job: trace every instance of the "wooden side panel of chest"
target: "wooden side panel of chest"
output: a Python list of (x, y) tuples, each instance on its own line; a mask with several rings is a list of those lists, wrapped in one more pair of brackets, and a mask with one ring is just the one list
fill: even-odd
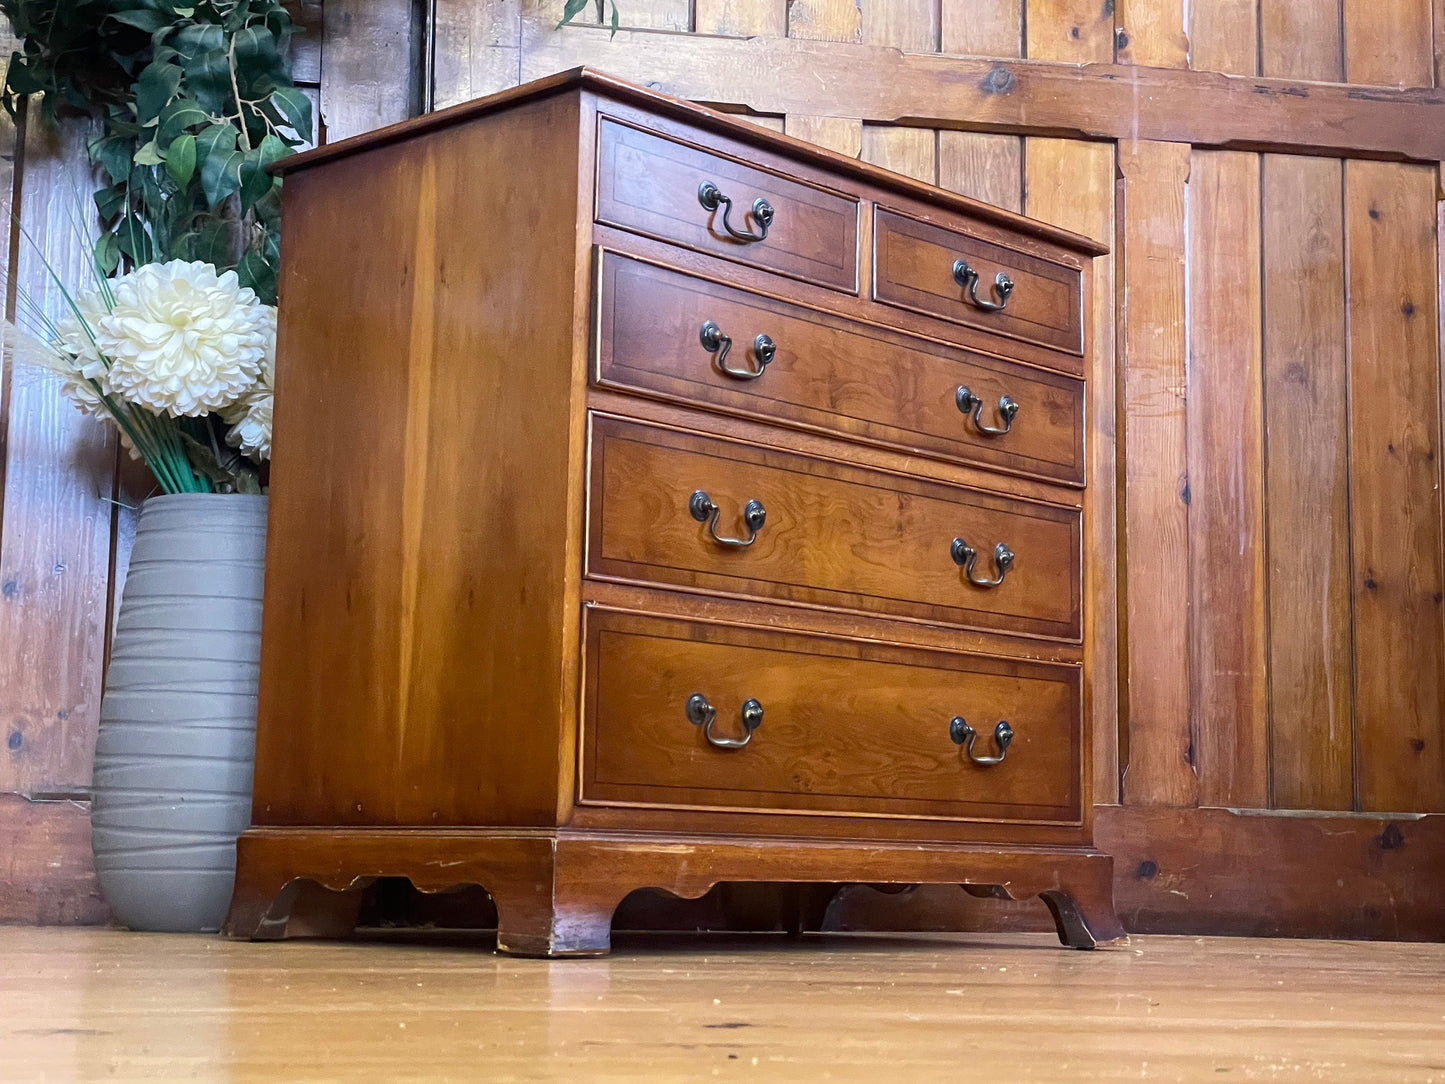
[[(276, 432), (255, 798), (228, 929), (236, 936), (281, 935), (301, 878), (346, 891), (379, 876), (405, 876), (426, 891), (479, 882), (497, 899), (503, 950), (550, 955), (605, 952), (612, 909), (628, 890), (650, 885), (693, 896), (720, 880), (960, 882), (979, 894), (1044, 897), (1069, 945), (1115, 938), (1109, 859), (1093, 850), (1089, 724), (1080, 702), (1082, 397), (1078, 351), (1092, 243), (583, 71), (297, 158), (289, 164)], [(956, 236), (974, 265), (1016, 276), (1021, 318), (1061, 331), (1051, 338), (941, 285), (931, 247), (917, 267), (939, 304), (899, 304), (875, 283), (874, 223), (885, 209), (926, 225), (939, 252)], [(760, 334), (728, 357), (706, 323), (720, 297), (729, 322), (774, 317), (781, 344)], [(607, 268), (655, 267), (654, 282), (717, 285), (612, 296)], [(649, 304), (661, 343), (651, 350), (638, 306)]]

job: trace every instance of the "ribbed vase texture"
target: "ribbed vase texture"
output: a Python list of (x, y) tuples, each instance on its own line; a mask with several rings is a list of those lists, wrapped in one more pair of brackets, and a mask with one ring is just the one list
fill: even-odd
[(95, 864), (102, 892), (117, 921), (137, 930), (198, 932), (220, 929), (235, 881), (235, 839), (250, 823), (266, 525), (266, 497), (244, 495), (182, 494), (153, 497), (142, 508), (118, 617), (102, 704), (94, 768), (91, 815)]

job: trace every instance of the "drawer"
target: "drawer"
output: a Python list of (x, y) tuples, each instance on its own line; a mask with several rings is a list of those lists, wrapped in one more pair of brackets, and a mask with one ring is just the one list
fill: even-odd
[[(608, 416), (592, 416), (587, 569), (594, 577), (869, 613), (1071, 640), (1080, 638), (1080, 525), (1077, 511)], [(1012, 561), (1000, 576), (996, 547), (1012, 551)]]
[[(605, 117), (600, 121), (596, 221), (840, 291), (857, 293), (858, 201), (853, 197), (793, 179), (702, 148), (646, 132)], [(702, 186), (709, 185), (726, 199), (711, 209), (703, 204)], [(754, 208), (760, 199), (772, 209), (765, 236)]]
[[(1074, 354), (1083, 353), (1082, 274), (1078, 269), (999, 245), (958, 230), (945, 228), (878, 207), (875, 218), (874, 300), (887, 304)], [(1013, 284), (1001, 308), (997, 281), (1000, 274)]]
[[(600, 254), (599, 321), (597, 379), (603, 386), (642, 391), (731, 413), (828, 431), (911, 452), (923, 452), (1072, 484), (1083, 483), (1083, 382), (927, 342), (610, 252)], [(1011, 417), (1000, 411), (1005, 402), (1017, 405)]]
[[(587, 614), (586, 698), (580, 790), (581, 802), (1075, 824), (1080, 822), (1080, 681), (1073, 667), (851, 642), (811, 636), (593, 610)], [(1011, 736), (998, 763), (997, 733), (1002, 722)]]

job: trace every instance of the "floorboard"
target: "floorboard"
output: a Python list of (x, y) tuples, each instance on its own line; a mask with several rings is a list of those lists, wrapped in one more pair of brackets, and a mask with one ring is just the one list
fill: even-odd
[(303, 942), (237, 944), (209, 937), (0, 927), (0, 1078), (23, 1081), (108, 1079), (613, 1081), (706, 1079), (922, 1081), (1445, 1081), (1445, 945), (1136, 937), (1129, 946), (1083, 954), (1036, 935), (827, 935), (807, 938), (642, 936), (621, 938), (611, 958), (549, 962), (496, 957), (487, 940), (423, 939), (378, 944)]

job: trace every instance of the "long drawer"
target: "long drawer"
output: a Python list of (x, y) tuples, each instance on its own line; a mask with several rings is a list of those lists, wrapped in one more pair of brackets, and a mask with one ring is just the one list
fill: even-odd
[(950, 229), (879, 207), (875, 210), (874, 300), (1078, 355), (1083, 347), (1082, 276), (1080, 270), (975, 236), (961, 229)]
[(1080, 680), (1074, 667), (922, 650), (596, 610), (586, 616), (586, 697), (580, 789), (581, 802), (1077, 824), (1080, 814)]
[(1073, 484), (1083, 483), (1083, 382), (866, 325), (609, 251), (599, 251), (597, 379), (601, 385), (641, 391), (746, 416), (831, 431), (891, 447), (928, 453)]
[(599, 129), (596, 221), (753, 266), (849, 293), (857, 290), (859, 202), (856, 197), (784, 176), (705, 149), (638, 129), (604, 116)]
[(1070, 640), (1081, 636), (1081, 527), (1077, 511), (603, 415), (593, 415), (591, 428), (587, 570), (594, 577), (668, 585), (707, 592), (880, 614)]

